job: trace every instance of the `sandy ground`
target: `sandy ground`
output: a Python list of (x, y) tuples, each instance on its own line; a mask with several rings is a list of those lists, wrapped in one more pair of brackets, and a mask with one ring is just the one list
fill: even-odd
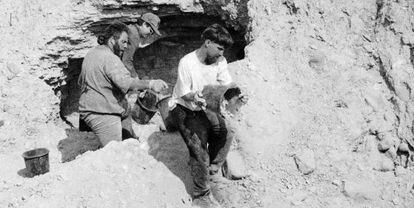
[[(249, 19), (245, 60), (231, 63), (229, 69), (236, 81), (249, 96), (249, 102), (242, 110), (240, 119), (235, 122), (238, 136), (235, 146), (244, 159), (251, 177), (214, 188), (214, 194), (225, 207), (414, 207), (414, 177), (412, 147), (406, 154), (398, 150), (400, 145), (413, 141), (413, 75), (412, 47), (414, 43), (412, 1), (327, 1), (293, 0), (279, 1), (248, 1), (246, 6)], [(69, 57), (80, 57), (96, 43), (91, 35), (79, 29), (83, 23), (114, 15), (104, 16), (94, 5), (103, 3), (116, 4), (122, 1), (61, 1), (19, 0), (11, 2), (1, 1), (0, 31), (4, 34), (0, 55), (0, 165), (0, 207), (188, 207), (191, 184), (187, 153), (178, 134), (169, 134), (159, 131), (157, 117), (148, 125), (134, 127), (143, 140), (114, 143), (103, 149), (88, 151), (70, 162), (62, 163), (62, 159), (72, 159), (78, 153), (98, 148), (93, 136), (86, 140), (77, 140), (69, 126), (59, 119), (59, 85), (63, 85), (64, 76), (59, 64)], [(32, 178), (26, 178), (22, 152), (37, 147), (47, 147), (50, 151), (50, 173)], [(219, 5), (237, 19), (238, 1), (201, 1)], [(186, 1), (178, 5), (191, 11), (200, 11), (199, 3)], [(171, 3), (175, 1), (159, 1)]]

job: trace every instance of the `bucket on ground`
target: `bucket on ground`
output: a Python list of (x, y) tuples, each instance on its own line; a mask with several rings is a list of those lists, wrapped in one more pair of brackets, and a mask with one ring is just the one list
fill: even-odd
[(137, 123), (142, 124), (147, 124), (155, 114), (157, 112), (157, 108), (156, 106), (158, 99), (157, 95), (153, 92), (147, 90), (142, 97), (138, 97), (134, 106), (132, 110), (132, 117)]
[(23, 153), (23, 157), (25, 162), (26, 168), (26, 169), (31, 175), (32, 176), (43, 174), (49, 172), (49, 150), (45, 148), (38, 148), (36, 149), (30, 150)]

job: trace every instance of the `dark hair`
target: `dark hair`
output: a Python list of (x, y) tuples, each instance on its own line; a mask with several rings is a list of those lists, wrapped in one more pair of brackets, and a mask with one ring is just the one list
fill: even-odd
[(216, 24), (211, 25), (208, 27), (202, 32), (201, 39), (204, 41), (208, 39), (215, 43), (219, 44), (225, 47), (226, 48), (230, 47), (233, 43), (233, 40), (230, 34), (225, 28), (220, 25), (216, 23)]
[(140, 18), (137, 19), (137, 23), (140, 27), (141, 26), (146, 22)]
[(234, 97), (241, 95), (241, 91), (240, 88), (236, 87), (235, 88), (231, 88), (226, 91), (224, 95), (224, 98), (228, 101), (230, 100)]
[(116, 40), (119, 39), (123, 31), (124, 32), (128, 33), (128, 29), (127, 25), (119, 21), (115, 21), (105, 28), (103, 33), (102, 34), (98, 36), (98, 40), (97, 41), (99, 45), (107, 44), (108, 40), (112, 37), (114, 37)]

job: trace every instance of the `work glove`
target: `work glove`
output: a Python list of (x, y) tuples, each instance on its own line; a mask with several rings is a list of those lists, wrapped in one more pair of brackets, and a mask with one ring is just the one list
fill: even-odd
[(169, 88), (168, 87), (167, 82), (166, 84), (163, 80), (159, 79), (155, 79), (157, 80), (150, 80), (149, 83), (149, 88), (155, 92), (158, 93), (165, 89)]

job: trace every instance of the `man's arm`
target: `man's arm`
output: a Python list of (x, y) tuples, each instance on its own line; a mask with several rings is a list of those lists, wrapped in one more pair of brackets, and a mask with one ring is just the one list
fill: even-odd
[(105, 71), (110, 80), (125, 94), (129, 91), (136, 90), (140, 90), (151, 89), (155, 91), (155, 92), (159, 92), (164, 89), (169, 87), (164, 81), (160, 80), (140, 80), (139, 78), (135, 78), (131, 77), (129, 73), (119, 58), (118, 57), (108, 60), (105, 66)]
[(136, 50), (139, 46), (139, 43), (140, 39), (139, 34), (135, 26), (133, 25), (128, 25), (129, 32), (128, 33), (128, 46), (124, 51), (124, 52), (122, 56), (122, 62), (123, 62), (125, 66), (131, 74), (132, 77), (138, 77), (138, 75), (134, 67), (133, 60), (134, 55)]

